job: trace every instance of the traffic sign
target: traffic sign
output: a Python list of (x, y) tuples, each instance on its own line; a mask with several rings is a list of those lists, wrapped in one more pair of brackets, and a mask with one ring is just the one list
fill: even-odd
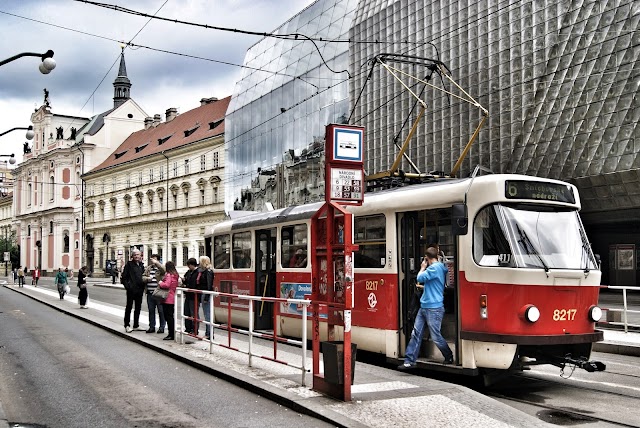
[(9, 262), (10, 260), (10, 252), (4, 252), (4, 262)]

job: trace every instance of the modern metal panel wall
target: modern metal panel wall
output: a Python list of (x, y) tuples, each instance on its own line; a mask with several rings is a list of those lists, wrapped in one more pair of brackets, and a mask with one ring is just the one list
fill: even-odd
[[(530, 1), (458, 0), (369, 0), (359, 2), (351, 32), (350, 63), (354, 78), (349, 90), (352, 104), (362, 89), (368, 70), (366, 62), (378, 53), (393, 52), (434, 58), (438, 55), (449, 66), (456, 81), (489, 110), (489, 119), (463, 165), (461, 175), (466, 175), (478, 164), (497, 172), (521, 173), (575, 181), (581, 189), (586, 211), (606, 210), (611, 206), (622, 208), (640, 207), (640, 158), (639, 101), (640, 2), (629, 0), (552, 0)], [(352, 122), (367, 129), (366, 168), (369, 173), (387, 170), (398, 152), (393, 143), (394, 137), (407, 135), (408, 128), (402, 130), (402, 124), (413, 105), (412, 99), (389, 74), (378, 68), (365, 87)], [(450, 171), (480, 118), (480, 113), (474, 108), (432, 91), (426, 117), (411, 144), (410, 156), (423, 172), (433, 170)], [(410, 170), (405, 162), (402, 169)]]

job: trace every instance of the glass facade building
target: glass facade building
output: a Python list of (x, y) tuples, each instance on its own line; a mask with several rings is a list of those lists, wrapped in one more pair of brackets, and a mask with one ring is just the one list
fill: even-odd
[[(261, 209), (264, 201), (255, 200), (256, 193), (266, 195), (264, 199), (278, 206), (287, 206), (322, 199), (321, 191), (313, 184), (324, 171), (317, 155), (317, 145), (324, 140), (325, 124), (345, 121), (349, 111), (348, 90), (349, 85), (348, 62), (348, 42), (330, 42), (330, 40), (347, 40), (358, 0), (318, 0), (274, 31), (280, 36), (300, 34), (313, 38), (314, 42), (293, 36), (287, 39), (268, 37), (255, 44), (246, 53), (243, 75), (236, 85), (226, 120), (226, 186), (227, 196), (225, 209)], [(293, 172), (290, 167), (302, 162), (306, 167), (297, 169), (302, 175)], [(287, 172), (278, 171), (281, 165), (288, 165)]]
[[(313, 37), (349, 39), (351, 43), (317, 43), (332, 71), (348, 69), (350, 73), (334, 73), (325, 66), (310, 42), (266, 38), (248, 50), (242, 80), (237, 84), (227, 120), (228, 178), (229, 195), (236, 195), (225, 206), (228, 211), (236, 207), (263, 209), (258, 200), (276, 200), (279, 207), (323, 198), (322, 190), (314, 190), (323, 179), (322, 159), (318, 152), (327, 122), (341, 122), (354, 111), (348, 123), (365, 127), (365, 172), (371, 174), (388, 170), (398, 154), (396, 141), (401, 144), (418, 112), (414, 99), (391, 75), (378, 66), (369, 77), (369, 61), (382, 52), (441, 59), (451, 71), (452, 78), (490, 113), (487, 120), (457, 175), (467, 176), (477, 164), (498, 173), (517, 173), (568, 180), (579, 187), (583, 208), (582, 217), (596, 252), (602, 254), (604, 282), (615, 276), (616, 257), (609, 252), (610, 245), (627, 244), (634, 245), (634, 282), (640, 281), (640, 86), (639, 62), (640, 54), (640, 6), (637, 0), (585, 1), (549, 0), (516, 2), (495, 0), (354, 0), (349, 1), (319, 0), (276, 30), (279, 34), (297, 32)], [(482, 116), (479, 109), (436, 91), (426, 90), (423, 97), (427, 104), (426, 113), (410, 142), (408, 156), (421, 172), (437, 171), (450, 172)], [(412, 74), (426, 73), (413, 65), (397, 65), (401, 69)], [(452, 89), (436, 76), (430, 83)], [(400, 168), (412, 172), (412, 166), (403, 159)], [(411, 87), (420, 93), (420, 84)]]

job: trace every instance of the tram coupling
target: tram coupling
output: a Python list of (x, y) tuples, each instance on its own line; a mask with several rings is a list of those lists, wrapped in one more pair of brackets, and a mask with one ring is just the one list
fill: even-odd
[(592, 372), (603, 371), (606, 369), (606, 365), (604, 363), (597, 361), (590, 361), (584, 358), (577, 359), (573, 359), (570, 355), (566, 355), (564, 361), (564, 365), (572, 365), (576, 367), (584, 369), (588, 372)]

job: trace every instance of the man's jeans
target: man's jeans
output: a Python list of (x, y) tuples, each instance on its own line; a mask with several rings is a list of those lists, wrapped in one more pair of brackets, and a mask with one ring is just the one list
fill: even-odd
[(405, 363), (415, 363), (419, 355), (421, 345), (425, 327), (428, 326), (431, 339), (434, 342), (445, 358), (445, 360), (453, 359), (453, 355), (446, 341), (442, 336), (440, 331), (442, 321), (444, 314), (444, 307), (438, 308), (420, 308), (417, 314), (412, 332), (410, 341), (406, 349), (405, 356)]
[(159, 330), (164, 330), (166, 322), (164, 316), (162, 304), (153, 298), (152, 294), (147, 292), (146, 294), (149, 316), (149, 327), (154, 330), (156, 325), (156, 320), (155, 313), (157, 308), (158, 313), (159, 317)]

